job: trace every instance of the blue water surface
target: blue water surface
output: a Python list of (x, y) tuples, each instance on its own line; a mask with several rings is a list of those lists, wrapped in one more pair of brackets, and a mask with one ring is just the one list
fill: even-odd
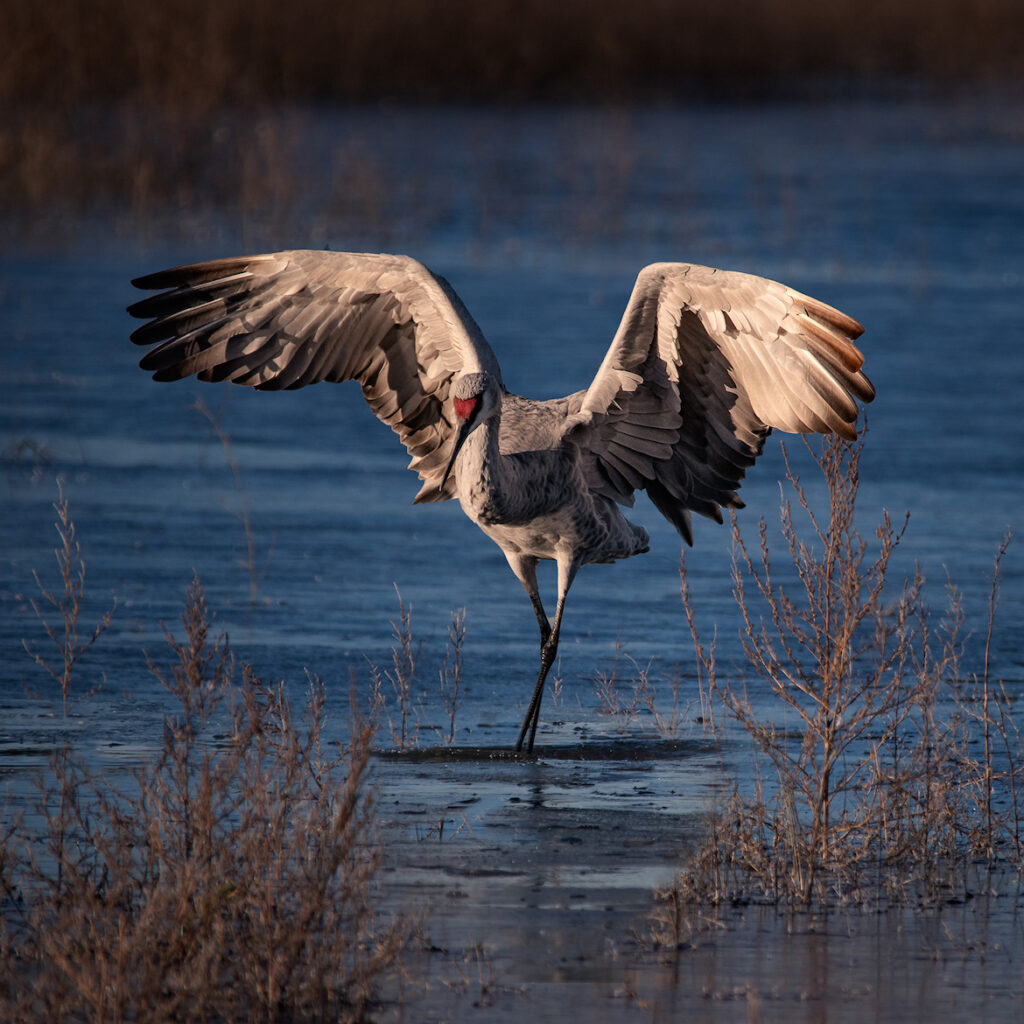
[[(238, 657), (264, 676), (304, 686), (307, 672), (322, 676), (339, 708), (346, 706), (351, 678), (365, 692), (371, 663), (389, 666), (398, 590), (412, 613), (422, 691), (434, 691), (450, 613), (467, 607), (466, 692), (458, 723), (462, 742), (511, 744), (536, 671), (537, 641), (533, 610), (497, 548), (452, 503), (412, 507), (418, 484), (395, 437), (370, 414), (352, 384), (267, 395), (225, 385), (156, 384), (136, 366), (141, 352), (129, 344), (131, 277), (175, 263), (256, 250), (299, 247), (409, 252), (451, 280), (497, 351), (509, 389), (544, 399), (585, 387), (597, 369), (642, 264), (667, 259), (710, 264), (775, 277), (862, 320), (867, 371), (877, 387), (861, 469), (860, 518), (869, 537), (883, 510), (912, 517), (894, 569), (900, 579), (920, 563), (939, 616), (949, 578), (962, 590), (971, 628), (982, 634), (993, 554), (1024, 501), (1024, 455), (1019, 436), (1024, 360), (1024, 123), (1018, 110), (977, 100), (939, 103), (879, 100), (821, 104), (601, 110), (588, 108), (284, 110), (307, 142), (303, 218), (283, 228), (258, 210), (214, 210), (173, 226), (126, 208), (81, 219), (48, 243), (8, 244), (0, 255), (0, 490), (0, 698), (9, 722), (0, 731), (12, 768), (46, 750), (52, 731), (31, 694), (55, 697), (54, 683), (24, 650), (54, 654), (29, 599), (58, 585), (53, 506), (62, 480), (87, 565), (83, 633), (117, 597), (112, 625), (75, 668), (74, 692), (102, 691), (76, 708), (99, 755), (141, 738), (140, 709), (162, 699), (145, 659), (165, 657), (161, 623), (176, 633), (186, 587), (196, 574)], [(695, 697), (692, 647), (679, 596), (679, 539), (642, 495), (630, 516), (652, 534), (650, 555), (581, 572), (571, 592), (561, 640), (562, 703), (543, 712), (539, 743), (579, 730), (614, 734), (591, 680), (612, 665), (617, 646), (656, 673), (681, 671), (687, 700)], [(729, 530), (701, 519), (687, 565), (702, 628), (717, 632), (722, 663), (742, 662), (731, 587)], [(992, 666), (1011, 688), (1021, 684), (1024, 550), (1018, 540), (1004, 560)], [(753, 539), (759, 516), (777, 519), (783, 468), (777, 436), (743, 488), (742, 528)], [(365, 156), (367, 180), (339, 183), (330, 169), (355, 148)], [(197, 398), (218, 418), (241, 476), (237, 482)], [(789, 446), (812, 493), (821, 489), (798, 440)], [(242, 516), (244, 503), (254, 542), (255, 603)], [(553, 607), (554, 572), (541, 580)]]

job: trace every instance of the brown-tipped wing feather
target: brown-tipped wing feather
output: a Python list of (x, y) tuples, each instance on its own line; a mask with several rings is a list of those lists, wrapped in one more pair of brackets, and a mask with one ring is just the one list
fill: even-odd
[[(861, 369), (864, 358), (852, 342), (862, 331), (860, 324), (831, 307), (768, 279), (687, 264), (661, 263), (642, 269), (615, 337), (590, 387), (556, 403), (567, 424), (541, 447), (567, 437), (581, 450), (589, 488), (627, 506), (641, 488), (689, 542), (691, 511), (721, 520), (721, 506), (741, 506), (736, 491), (772, 428), (855, 436), (856, 400), (871, 401), (875, 392)], [(194, 264), (138, 278), (137, 287), (164, 290), (129, 307), (129, 313), (150, 320), (131, 335), (138, 345), (156, 345), (140, 362), (157, 380), (176, 380), (194, 374), (206, 381), (229, 381), (268, 390), (301, 387), (321, 381), (358, 380), (373, 411), (399, 434), (423, 483), (417, 502), (454, 497), (454, 480), (440, 486), (455, 440), (446, 399), (457, 375), (484, 369), (502, 386), (497, 359), (452, 288), (413, 259), (401, 256), (293, 251)]]
[(642, 487), (688, 542), (692, 542), (690, 510), (721, 521), (721, 506), (741, 507), (736, 491), (772, 428), (796, 432), (834, 432), (850, 439), (856, 435), (857, 400), (872, 401), (875, 390), (861, 370), (863, 356), (852, 343), (862, 332), (861, 324), (835, 309), (778, 283), (760, 277), (685, 264), (662, 263), (645, 267), (640, 273), (615, 338), (590, 388), (572, 397), (569, 435), (587, 456), (588, 481), (593, 489), (627, 505)]
[(501, 383), (500, 367), (482, 334), (449, 285), (409, 257), (308, 251), (292, 251), (206, 262), (159, 272), (134, 280), (136, 287), (165, 290), (129, 306), (131, 315), (151, 320), (133, 332), (132, 340), (139, 345), (157, 345), (139, 363), (158, 380), (176, 380), (194, 374), (203, 381), (229, 381), (264, 390), (294, 389), (322, 381), (358, 380), (373, 412), (397, 432), (412, 458), (410, 464), (424, 482), (416, 501), (440, 500), (454, 495), (453, 482), (439, 488), (454, 440), (447, 400), (452, 379), (460, 373), (485, 370)]

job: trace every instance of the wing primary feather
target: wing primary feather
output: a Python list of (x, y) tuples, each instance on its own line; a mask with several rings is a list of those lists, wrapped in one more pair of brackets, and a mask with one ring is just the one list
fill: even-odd
[(139, 288), (159, 291), (128, 306), (130, 314), (146, 321), (132, 335), (133, 342), (150, 347), (139, 363), (159, 380), (175, 380), (194, 373), (202, 381), (228, 381), (265, 390), (293, 389), (321, 381), (358, 380), (371, 407), (403, 440), (424, 483), (418, 500), (437, 500), (453, 496), (452, 484), (439, 488), (453, 430), (443, 408), (453, 376), (486, 369), (503, 389), (499, 364), (480, 330), (451, 286), (410, 257), (298, 250), (208, 261), (147, 274), (132, 281)]
[(222, 278), (218, 278), (202, 284), (184, 286), (170, 291), (146, 297), (127, 307), (128, 313), (136, 318), (147, 319), (159, 318), (186, 308), (193, 308), (212, 299), (220, 299), (229, 302), (239, 296), (248, 294), (250, 290), (250, 283), (253, 277), (252, 273), (241, 273)]
[(171, 268), (135, 278), (131, 282), (134, 287), (144, 290), (178, 288), (184, 285), (200, 284), (243, 272), (255, 265), (274, 261), (277, 257), (273, 253), (248, 257), (230, 257)]

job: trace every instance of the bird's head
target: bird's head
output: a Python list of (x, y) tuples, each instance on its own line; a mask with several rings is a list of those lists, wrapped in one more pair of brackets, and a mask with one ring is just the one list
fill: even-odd
[(496, 382), (487, 372), (474, 372), (459, 376), (454, 381), (451, 394), (458, 427), (469, 423), (473, 428), (488, 418), (497, 410), (500, 403), (500, 391)]
[(451, 394), (456, 421), (455, 426), (456, 437), (454, 446), (441, 483), (443, 489), (460, 450), (471, 433), (500, 409), (501, 399), (501, 390), (495, 379), (485, 372), (473, 372), (456, 377), (452, 387)]

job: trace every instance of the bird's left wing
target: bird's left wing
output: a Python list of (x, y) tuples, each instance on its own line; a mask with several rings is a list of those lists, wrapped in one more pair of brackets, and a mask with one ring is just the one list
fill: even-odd
[(358, 380), (373, 412), (399, 434), (423, 483), (415, 501), (435, 501), (454, 496), (452, 480), (442, 487), (442, 478), (454, 441), (448, 398), (451, 381), (458, 374), (483, 370), (502, 382), (496, 358), (473, 319), (447, 283), (410, 257), (318, 251), (290, 251), (209, 261), (147, 275), (132, 282), (141, 289), (168, 289), (131, 305), (128, 312), (149, 321), (130, 336), (137, 345), (157, 344), (139, 363), (159, 381), (176, 380), (195, 374), (202, 381), (228, 381), (264, 390), (294, 389), (322, 381)]
[(747, 469), (756, 459), (771, 428), (795, 432), (833, 432), (847, 438), (856, 437), (857, 399), (871, 401), (875, 390), (861, 370), (863, 356), (851, 342), (863, 332), (860, 324), (836, 309), (776, 282), (750, 275), (685, 264), (661, 263), (641, 270), (617, 333), (590, 388), (572, 397), (566, 435), (581, 447), (591, 488), (617, 501), (631, 505), (634, 490), (644, 489), (687, 541), (691, 541), (690, 510), (721, 520), (721, 505), (741, 505), (735, 492)]

